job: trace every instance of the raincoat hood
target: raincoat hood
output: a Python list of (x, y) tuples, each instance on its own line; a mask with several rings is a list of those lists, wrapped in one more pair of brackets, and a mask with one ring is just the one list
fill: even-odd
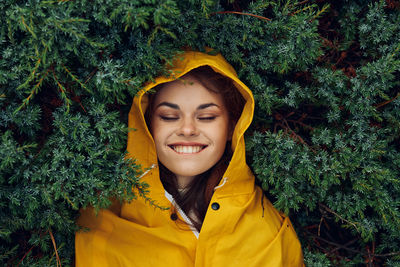
[(128, 132), (128, 140), (127, 149), (129, 156), (137, 160), (144, 169), (152, 169), (142, 177), (142, 180), (150, 185), (151, 191), (151, 198), (165, 205), (164, 189), (159, 178), (157, 162), (157, 156), (153, 139), (145, 121), (144, 114), (148, 104), (147, 97), (147, 92), (158, 85), (175, 80), (194, 69), (203, 66), (209, 66), (216, 72), (228, 77), (232, 79), (235, 86), (246, 101), (241, 117), (237, 123), (232, 136), (232, 146), (233, 156), (224, 176), (229, 178), (229, 182), (222, 179), (222, 183), (225, 181), (224, 186), (215, 193), (220, 196), (241, 193), (248, 193), (254, 190), (254, 182), (251, 172), (246, 164), (245, 157), (245, 152), (244, 133), (252, 121), (254, 109), (254, 99), (252, 93), (247, 86), (238, 79), (235, 71), (220, 54), (214, 55), (203, 53), (190, 51), (185, 53), (184, 56), (180, 56), (174, 61), (173, 66), (170, 70), (171, 74), (169, 77), (157, 77), (154, 82), (148, 83), (138, 94), (134, 99), (129, 115), (129, 127), (136, 130)]
[[(303, 266), (301, 247), (289, 219), (278, 212), (265, 197), (259, 187), (255, 185), (254, 176), (246, 163), (244, 133), (251, 123), (254, 109), (254, 98), (249, 88), (238, 79), (235, 71), (220, 54), (216, 55), (190, 51), (178, 56), (174, 60), (168, 77), (159, 77), (145, 86), (134, 99), (129, 115), (129, 127), (136, 130), (128, 132), (127, 155), (132, 158), (145, 169), (140, 180), (149, 184), (148, 198), (139, 198), (131, 202), (113, 206), (95, 216), (92, 209), (82, 210), (78, 224), (91, 228), (90, 232), (78, 232), (76, 236), (76, 266), (83, 266), (200, 266)], [(214, 188), (214, 192), (200, 232), (191, 226), (186, 215), (177, 207), (178, 215), (181, 220), (176, 221), (171, 214), (171, 209), (157, 208), (148, 203), (149, 198), (156, 205), (169, 208), (176, 205), (173, 198), (164, 188), (160, 180), (157, 156), (154, 141), (145, 121), (144, 114), (148, 104), (147, 92), (157, 85), (175, 80), (192, 70), (202, 66), (209, 66), (215, 71), (231, 79), (245, 101), (243, 110), (234, 130), (231, 143), (233, 154), (230, 162), (218, 186)]]

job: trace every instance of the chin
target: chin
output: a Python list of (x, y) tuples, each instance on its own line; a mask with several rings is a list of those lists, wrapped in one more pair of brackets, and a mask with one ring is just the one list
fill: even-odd
[(189, 166), (185, 166), (185, 168), (182, 168), (182, 166), (176, 166), (175, 169), (172, 165), (170, 169), (169, 166), (167, 166), (163, 165), (166, 167), (177, 176), (182, 176), (191, 177), (196, 176), (205, 172), (211, 168), (213, 166), (203, 168), (199, 168), (199, 166), (192, 166), (194, 167)]
[(195, 176), (207, 170), (213, 166), (210, 164), (203, 164), (206, 163), (200, 164), (199, 165), (199, 161), (197, 158), (193, 159), (183, 159), (172, 157), (168, 157), (164, 158), (161, 158), (160, 161), (167, 169), (176, 175), (181, 176)]
[(180, 176), (189, 177), (193, 177), (201, 174), (207, 171), (208, 169), (204, 170), (197, 170), (188, 172), (186, 169), (186, 171), (184, 170), (180, 171), (178, 170), (175, 172), (171, 170), (175, 175)]

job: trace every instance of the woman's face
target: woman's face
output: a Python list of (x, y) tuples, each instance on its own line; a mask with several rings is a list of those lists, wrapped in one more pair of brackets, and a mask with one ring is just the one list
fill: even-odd
[(196, 80), (189, 76), (183, 81), (176, 81), (166, 84), (157, 94), (154, 101), (154, 110), (152, 115), (151, 126), (153, 136), (159, 161), (167, 168), (176, 175), (179, 187), (184, 188), (194, 177), (206, 171), (216, 164), (223, 155), (227, 141), (229, 137), (229, 117), (221, 95), (212, 92), (208, 90)]

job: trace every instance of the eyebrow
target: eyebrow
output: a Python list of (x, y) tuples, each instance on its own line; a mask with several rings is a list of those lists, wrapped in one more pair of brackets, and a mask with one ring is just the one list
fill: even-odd
[(161, 106), (165, 106), (175, 109), (179, 110), (180, 109), (178, 105), (176, 104), (175, 104), (168, 102), (162, 102), (156, 106), (156, 109)]
[[(165, 102), (162, 102), (156, 106), (156, 109), (161, 106), (165, 106), (169, 107), (173, 109), (180, 110), (180, 109), (179, 105), (163, 101)], [(220, 108), (217, 104), (213, 103), (204, 103), (206, 104), (202, 104), (197, 107), (197, 110), (200, 110), (205, 109), (209, 107), (215, 106), (219, 108)]]

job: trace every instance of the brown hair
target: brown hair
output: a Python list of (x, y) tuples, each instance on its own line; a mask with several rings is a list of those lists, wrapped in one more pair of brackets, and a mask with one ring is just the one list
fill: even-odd
[[(218, 185), (228, 165), (232, 155), (231, 147), (231, 143), (229, 140), (226, 145), (224, 154), (216, 164), (204, 173), (198, 175), (186, 188), (185, 192), (179, 192), (177, 180), (175, 174), (169, 170), (159, 162), (160, 170), (160, 178), (165, 190), (171, 194), (175, 201), (190, 219), (193, 226), (200, 231), (204, 218), (214, 190), (214, 187)], [(236, 124), (239, 119), (244, 106), (245, 101), (240, 93), (235, 87), (231, 79), (216, 72), (210, 66), (202, 66), (191, 71), (180, 78), (184, 81), (185, 77), (189, 76), (193, 78), (210, 91), (222, 95), (223, 100), (229, 116), (229, 132), (232, 133)], [(145, 113), (145, 117), (147, 125), (151, 132), (151, 121), (154, 108), (154, 100), (158, 91), (166, 84), (162, 84), (155, 87), (156, 94), (149, 94), (149, 104)], [(190, 216), (191, 212), (195, 215)], [(171, 209), (174, 214), (174, 209)]]

